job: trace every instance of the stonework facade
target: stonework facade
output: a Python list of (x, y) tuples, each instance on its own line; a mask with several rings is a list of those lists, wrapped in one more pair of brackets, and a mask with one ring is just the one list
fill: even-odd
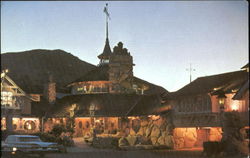
[(50, 104), (51, 104), (55, 103), (56, 99), (56, 83), (51, 81), (49, 82), (46, 84), (45, 83), (44, 92), (44, 96)]
[(113, 84), (113, 89), (111, 89), (111, 93), (116, 93), (121, 91), (121, 84), (122, 82), (126, 82), (126, 88), (128, 88), (132, 89), (133, 68), (133, 59), (129, 52), (128, 52), (126, 48), (123, 48), (123, 44), (120, 42), (117, 44), (119, 45), (114, 47), (114, 51), (113, 52), (110, 56), (109, 63), (109, 82), (110, 80)]

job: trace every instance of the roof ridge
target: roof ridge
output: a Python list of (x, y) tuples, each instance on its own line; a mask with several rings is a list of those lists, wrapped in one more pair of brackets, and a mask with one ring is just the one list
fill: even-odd
[[(228, 72), (217, 74), (206, 76), (202, 76), (197, 78), (196, 80), (202, 78), (213, 77), (218, 76), (222, 76), (228, 74), (230, 74), (240, 72), (246, 72), (243, 70), (240, 70), (236, 71)], [(195, 80), (194, 79), (194, 81), (195, 81)]]

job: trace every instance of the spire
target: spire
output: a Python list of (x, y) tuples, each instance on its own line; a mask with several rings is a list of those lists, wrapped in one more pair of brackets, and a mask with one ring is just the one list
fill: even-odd
[(104, 8), (104, 12), (106, 15), (106, 41), (108, 38), (108, 20), (110, 20), (110, 14), (108, 12), (108, 3), (106, 3), (106, 6)]
[(105, 64), (103, 63), (108, 63), (109, 61), (109, 57), (112, 52), (109, 44), (108, 31), (108, 20), (110, 20), (110, 16), (108, 12), (108, 5), (106, 2), (106, 6), (104, 8), (104, 12), (106, 15), (106, 40), (103, 52), (98, 57), (100, 60), (100, 65)]

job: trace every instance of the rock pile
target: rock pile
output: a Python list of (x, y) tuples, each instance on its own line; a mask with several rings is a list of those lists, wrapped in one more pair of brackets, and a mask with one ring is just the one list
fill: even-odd
[(162, 148), (171, 148), (171, 150), (174, 146), (173, 131), (174, 127), (172, 121), (171, 115), (167, 115), (169, 116), (161, 116), (157, 119), (155, 120), (151, 118), (147, 119), (140, 119), (140, 123), (137, 132), (133, 129), (136, 129), (132, 127), (129, 130), (129, 134), (124, 136), (120, 138), (118, 143), (121, 148), (129, 146), (131, 147), (148, 149), (153, 148), (161, 147)]

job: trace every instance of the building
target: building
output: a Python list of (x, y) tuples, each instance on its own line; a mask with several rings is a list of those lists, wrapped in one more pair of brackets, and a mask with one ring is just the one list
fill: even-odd
[(31, 97), (24, 92), (8, 75), (5, 74), (1, 75), (1, 130), (18, 131), (28, 132), (32, 132), (39, 131), (39, 120), (33, 116), (33, 118), (31, 114), (31, 102), (33, 101)]
[(175, 127), (174, 134), (175, 144), (177, 148), (190, 147), (201, 147), (204, 141), (220, 141), (222, 137), (222, 122), (221, 115), (223, 112), (238, 111), (243, 121), (246, 128), (249, 126), (249, 91), (248, 87), (249, 85), (249, 81), (248, 77), (249, 73), (246, 68), (239, 71), (232, 72), (215, 75), (210, 76), (200, 77), (190, 83), (179, 90), (175, 92), (170, 93), (167, 100), (167, 105), (171, 107), (174, 111), (174, 123)]

